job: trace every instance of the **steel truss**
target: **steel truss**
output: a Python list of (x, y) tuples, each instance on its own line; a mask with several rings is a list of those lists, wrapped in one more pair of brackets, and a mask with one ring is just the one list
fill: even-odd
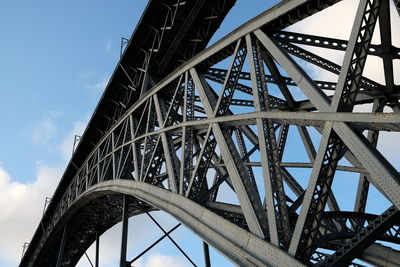
[[(73, 266), (99, 235), (123, 218), (156, 209), (168, 212), (237, 265), (319, 265), (328, 266), (359, 265), (358, 259), (374, 264), (400, 265), (400, 252), (390, 248), (391, 257), (382, 257), (373, 252), (389, 250), (377, 241), (400, 244), (400, 174), (378, 148), (380, 131), (400, 132), (400, 85), (395, 83), (393, 61), (400, 58), (400, 48), (393, 46), (390, 25), (390, 8), (399, 8), (399, 1), (379, 0), (360, 0), (349, 39), (345, 40), (284, 31), (285, 27), (297, 22), (338, 2), (333, 0), (291, 0), (283, 2), (260, 15), (184, 63), (166, 76), (148, 75), (153, 63), (147, 55), (142, 67), (144, 73), (120, 85), (142, 89), (124, 96), (130, 101), (104, 115), (111, 118), (108, 125), (93, 145), (84, 146), (91, 141), (90, 129), (85, 133), (30, 245), (19, 266)], [(363, 75), (367, 57), (382, 58), (385, 84)], [(373, 199), (370, 191), (372, 187), (391, 204), (380, 214), (369, 214), (367, 199)], [(352, 196), (345, 196), (331, 186), (352, 178), (351, 173), (358, 173), (358, 186)], [(313, 80), (308, 73), (308, 63), (338, 76), (336, 81)], [(314, 47), (344, 52), (343, 64), (338, 65), (312, 51)], [(287, 161), (287, 153), (294, 153), (292, 137), (297, 135), (296, 144), (308, 157), (295, 162)], [(169, 47), (163, 47), (165, 25), (155, 38), (150, 54)], [(189, 2), (178, 1), (167, 13), (166, 21), (173, 23), (179, 8)], [(369, 103), (372, 107), (368, 113), (354, 113), (354, 107)], [(355, 203), (353, 210), (343, 210), (343, 198)], [(374, 31), (381, 37), (381, 44), (370, 44)], [(309, 178), (305, 183), (301, 168), (310, 170)], [(222, 195), (230, 191), (230, 201), (222, 201)], [(380, 32), (374, 28), (379, 20)], [(176, 47), (181, 40), (173, 39)], [(295, 94), (302, 91), (303, 99)], [(126, 70), (126, 77), (134, 77)]]

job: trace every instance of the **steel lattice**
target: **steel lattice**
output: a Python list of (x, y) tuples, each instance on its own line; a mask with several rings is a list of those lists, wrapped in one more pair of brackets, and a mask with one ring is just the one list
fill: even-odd
[[(69, 266), (75, 264), (97, 236), (122, 219), (122, 194), (131, 195), (127, 211), (131, 216), (155, 209), (166, 210), (237, 265), (358, 265), (357, 258), (373, 264), (400, 264), (400, 252), (392, 248), (390, 258), (379, 257), (370, 250), (383, 252), (388, 249), (375, 241), (383, 241), (400, 245), (400, 174), (377, 147), (381, 131), (400, 131), (400, 85), (395, 83), (393, 61), (400, 58), (400, 48), (392, 44), (392, 32), (400, 32), (390, 29), (390, 9), (400, 8), (397, 0), (360, 0), (349, 39), (345, 40), (287, 31), (286, 27), (335, 4), (338, 0), (288, 0), (281, 3), (245, 24), (209, 48), (202, 50), (235, 1), (167, 1), (163, 21), (151, 21), (162, 30), (152, 33), (145, 53), (137, 56), (133, 41), (139, 37), (132, 37), (105, 95), (113, 103), (105, 108), (103, 99), (77, 149), (22, 261), (20, 266)], [(353, 210), (342, 210), (341, 202), (345, 196), (332, 188), (339, 176), (357, 174), (359, 183), (351, 200), (356, 202)], [(372, 187), (389, 200), (390, 206), (381, 214), (367, 214), (367, 201)], [(380, 57), (383, 63), (385, 85), (363, 74), (368, 57)], [(343, 64), (339, 65), (319, 55), (312, 47), (344, 52)], [(287, 161), (286, 154), (294, 152), (292, 137), (297, 136), (296, 145), (302, 148), (307, 158), (297, 162)], [(335, 75), (336, 81), (315, 80), (310, 75), (310, 65)], [(372, 106), (368, 113), (355, 113), (353, 108), (366, 104)], [(231, 202), (221, 202), (222, 188), (234, 196)], [(211, 27), (193, 22), (211, 18), (219, 18)], [(380, 35), (381, 44), (371, 44), (374, 32)], [(305, 183), (301, 169), (310, 169)], [(148, 13), (159, 4), (151, 1)], [(379, 20), (380, 32), (374, 28)], [(180, 32), (175, 37), (170, 30)], [(200, 49), (193, 42), (201, 43)], [(299, 97), (297, 91), (305, 96)]]

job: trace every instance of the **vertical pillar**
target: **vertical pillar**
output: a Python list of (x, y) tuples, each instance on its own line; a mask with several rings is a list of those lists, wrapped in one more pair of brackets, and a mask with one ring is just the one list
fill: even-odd
[(210, 257), (209, 252), (209, 247), (207, 243), (203, 241), (204, 257), (205, 263), (205, 267), (211, 267)]
[(121, 248), (120, 263), (120, 267), (125, 267), (127, 266), (126, 261), (127, 242), (128, 226), (128, 200), (126, 195), (124, 195), (123, 198), (123, 204), (122, 223), (122, 233)]
[(67, 236), (67, 225), (65, 225), (64, 228), (63, 233), (59, 250), (57, 261), (56, 267), (60, 267), (62, 266), (62, 262), (63, 258), (65, 244)]
[(99, 267), (99, 235), (97, 231), (96, 232), (96, 240), (95, 255), (95, 267)]

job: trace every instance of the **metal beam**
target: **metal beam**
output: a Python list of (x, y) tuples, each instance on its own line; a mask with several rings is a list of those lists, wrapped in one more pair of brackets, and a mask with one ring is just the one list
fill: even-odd
[(197, 266), (189, 256), (185, 252), (174, 240), (170, 235), (154, 218), (149, 212), (145, 211), (145, 212), (148, 216), (158, 227), (175, 246), (184, 256), (193, 266), (197, 267)]
[(96, 232), (95, 250), (95, 267), (99, 267), (99, 250), (100, 244), (99, 235), (97, 231)]
[(211, 267), (211, 264), (209, 251), (209, 247), (207, 243), (203, 241), (203, 247), (204, 255), (205, 267)]
[(179, 227), (182, 224), (180, 223), (179, 223), (164, 234), (158, 239), (154, 242), (148, 247), (140, 253), (134, 258), (131, 261), (127, 262), (131, 265), (134, 262), (141, 257), (156, 245), (160, 242), (166, 237)]
[[(240, 203), (244, 210), (244, 213), (251, 232), (259, 237), (264, 238), (266, 233), (267, 233), (265, 225), (262, 224), (267, 221), (261, 202), (257, 188), (249, 178), (248, 174), (242, 160), (241, 160), (238, 152), (231, 138), (226, 131), (224, 133), (219, 125), (220, 124), (212, 124), (213, 133), (216, 139), (223, 158)], [(204, 87), (207, 85), (204, 80), (201, 80), (195, 69), (191, 69), (190, 72), (195, 84), (208, 116), (212, 117), (213, 111), (211, 104)]]
[[(40, 254), (46, 241), (61, 229), (58, 227), (64, 223), (65, 217), (80, 200), (76, 200), (84, 190), (102, 180), (122, 177), (121, 167), (122, 157), (126, 156), (124, 163), (133, 161), (137, 179), (165, 187), (162, 183), (168, 175), (159, 174), (165, 155), (169, 180), (180, 183), (166, 188), (184, 195), (191, 190), (188, 185), (193, 164), (203, 160), (203, 153), (195, 160), (193, 151), (183, 153), (181, 166), (174, 159), (177, 151), (187, 152), (197, 145), (197, 138), (203, 138), (207, 131), (207, 124), (211, 124), (204, 142), (203, 151), (207, 149), (208, 137), (212, 138), (215, 145), (222, 149), (223, 164), (213, 148), (209, 154), (204, 154), (204, 157), (208, 160), (205, 168), (201, 170), (204, 179), (198, 187), (199, 192), (203, 189), (211, 191), (216, 186), (217, 189), (221, 181), (231, 182), (244, 210), (251, 207), (246, 219), (253, 233), (265, 233), (268, 240), (268, 229), (263, 229), (268, 221), (273, 229), (276, 219), (267, 221), (266, 218), (261, 218), (265, 207), (259, 208), (259, 199), (251, 199), (259, 191), (253, 180), (252, 167), (264, 162), (264, 166), (278, 166), (270, 173), (278, 173), (278, 187), (282, 187), (282, 181), (286, 182), (298, 198), (292, 206), (309, 197), (284, 168), (286, 166), (295, 166), (295, 163), (281, 162), (287, 126), (289, 124), (324, 128), (323, 140), (317, 156), (307, 132), (301, 131), (311, 163), (297, 163), (296, 167), (315, 165), (315, 174), (311, 180), (319, 180), (321, 176), (318, 170), (328, 154), (338, 161), (345, 152), (354, 159), (354, 167), (347, 167), (347, 170), (369, 173), (368, 179), (397, 207), (399, 207), (400, 178), (398, 171), (379, 152), (370, 141), (362, 135), (361, 129), (379, 130), (400, 130), (398, 117), (382, 118), (381, 115), (367, 114), (363, 115), (349, 113), (355, 103), (369, 103), (375, 98), (384, 99), (383, 93), (376, 90), (384, 87), (361, 77), (365, 57), (369, 52), (369, 41), (376, 21), (375, 6), (362, 26), (362, 41), (358, 47), (351, 42), (360, 37), (352, 33), (350, 42), (346, 43), (348, 49), (338, 84), (331, 84), (336, 91), (332, 101), (322, 92), (320, 87), (286, 57), (288, 55), (281, 53), (272, 40), (272, 45), (265, 46), (272, 58), (265, 59), (271, 73), (274, 72), (275, 80), (279, 80), (279, 72), (273, 71), (274, 59), (292, 78), (290, 81), (285, 77), (285, 83), (298, 84), (310, 100), (311, 105), (303, 103), (293, 109), (316, 110), (320, 112), (298, 113), (277, 111), (288, 109), (287, 101), (270, 96), (266, 96), (265, 101), (271, 108), (264, 112), (231, 115), (228, 105), (254, 106), (264, 104), (264, 101), (241, 101), (233, 98), (234, 89), (251, 92), (252, 88), (237, 83), (243, 73), (240, 69), (240, 58), (236, 65), (232, 64), (222, 80), (224, 84), (219, 98), (199, 75), (196, 86), (204, 87), (199, 90), (205, 107), (192, 105), (192, 110), (201, 113), (200, 116), (192, 115), (193, 120), (184, 119), (180, 124), (184, 110), (180, 113), (177, 107), (184, 98), (185, 104), (191, 96), (179, 98), (176, 93), (185, 73), (186, 92), (191, 79), (187, 72), (197, 75), (195, 68), (201, 71), (224, 59), (234, 51), (233, 62), (244, 55), (239, 52), (244, 35), (253, 36), (253, 31), (263, 44), (269, 41), (259, 29), (271, 33), (336, 2), (336, 0), (307, 1), (307, 0), (286, 0), (227, 36), (220, 42), (199, 54), (194, 59), (182, 65), (182, 68), (172, 73), (134, 103), (131, 108), (124, 106), (126, 103), (124, 98), (121, 108), (114, 109), (114, 104), (121, 105), (113, 98), (111, 100), (114, 103), (109, 112), (105, 112), (107, 120), (104, 125), (108, 125), (98, 130), (101, 135), (97, 135), (95, 140), (87, 140), (82, 145), (91, 143), (83, 148), (78, 148), (55, 195), (54, 205), (52, 202), (42, 221), (43, 230), (36, 231), (31, 247), (22, 261), (32, 265)], [(141, 192), (143, 199), (151, 199), (179, 218), (187, 219), (196, 233), (219, 243), (218, 250), (229, 251), (226, 255), (236, 260), (239, 256), (238, 265), (290, 265), (292, 262), (286, 261), (286, 254), (265, 245), (265, 239), (251, 243), (252, 235), (246, 235), (244, 242), (231, 239), (236, 228), (228, 228), (233, 231), (230, 236), (225, 230), (214, 225), (212, 220), (220, 219), (220, 217), (212, 217), (211, 223), (204, 217), (205, 224), (197, 218), (208, 214), (206, 210), (200, 210), (201, 216), (188, 198), (185, 203), (187, 210), (194, 209), (182, 215), (182, 210), (176, 211), (180, 204), (170, 200), (174, 198), (174, 192), (159, 191), (159, 188), (152, 193), (166, 196), (151, 195), (152, 187), (142, 187), (148, 190)], [(393, 58), (384, 58), (384, 71), (389, 98), (398, 99), (398, 93), (393, 92), (399, 89), (389, 81), (394, 80), (390, 65)], [(263, 127), (269, 124), (269, 147), (276, 146), (268, 151), (249, 126), (261, 121)], [(267, 156), (261, 159), (261, 162), (248, 162), (248, 155), (242, 134), (244, 134), (254, 146), (255, 149), (263, 150)], [(216, 169), (218, 179), (209, 190), (206, 175), (210, 167)], [(130, 74), (124, 69), (130, 84), (147, 83), (150, 85), (153, 82), (148, 74), (144, 75), (139, 80), (130, 78)], [(121, 128), (131, 126), (131, 135), (134, 140), (126, 140), (120, 145)], [(287, 203), (293, 201), (286, 197), (283, 190), (277, 191), (279, 210)], [(345, 169), (346, 166), (337, 166), (337, 162), (332, 163), (332, 158), (325, 165), (331, 169), (327, 173), (330, 180), (336, 169)], [(263, 252), (280, 254), (279, 259), (284, 259), (284, 262), (279, 262), (271, 255), (267, 255), (267, 260), (260, 260), (259, 247), (263, 247)], [(134, 127), (132, 121), (127, 124), (127, 118), (131, 119), (141, 111), (144, 125), (139, 121), (139, 127)], [(389, 9), (382, 8), (380, 20), (382, 25), (389, 22), (389, 17), (383, 18)], [(380, 93), (374, 96), (357, 96), (361, 84), (366, 93)], [(381, 32), (381, 41), (390, 45), (390, 34)], [(323, 184), (324, 199), (329, 194), (330, 182)], [(172, 113), (165, 115), (164, 104), (171, 103)], [(281, 127), (282, 133), (277, 144), (274, 131)], [(107, 188), (107, 193), (119, 190), (117, 183)], [(321, 200), (317, 209), (324, 210), (325, 199)], [(100, 178), (91, 182), (88, 174)], [(252, 244), (246, 252), (242, 245)], [(213, 228), (211, 233), (202, 233), (203, 230)], [(373, 0), (361, 0), (362, 3), (374, 3)], [(158, 125), (154, 120), (154, 114), (158, 114)], [(232, 139), (232, 133), (234, 130), (238, 140)], [(388, 105), (399, 105), (391, 99)], [(269, 81), (260, 75), (263, 84)], [(266, 86), (259, 86), (268, 95)], [(301, 213), (298, 223), (306, 217)], [(212, 235), (219, 236), (221, 240), (214, 240)], [(270, 240), (279, 245), (276, 237)], [(130, 153), (136, 149), (136, 153), (131, 158)], [(171, 102), (170, 92), (175, 92)], [(274, 198), (268, 206), (274, 206)], [(351, 51), (358, 53), (355, 58)], [(329, 146), (337, 146), (336, 151)], [(195, 98), (194, 85), (192, 97)], [(144, 64), (146, 72), (149, 66)], [(175, 171), (172, 179), (171, 170)], [(177, 82), (179, 86), (173, 91)], [(269, 187), (273, 193), (274, 186)], [(313, 189), (310, 185), (307, 192)], [(126, 147), (134, 145), (130, 150)], [(223, 165), (227, 167), (225, 174)], [(200, 203), (207, 200), (201, 198)], [(286, 227), (290, 235), (290, 227)], [(114, 175), (109, 175), (111, 169)], [(151, 164), (157, 165), (152, 169)], [(235, 248), (228, 248), (234, 244)], [(235, 257), (234, 253), (241, 253)], [(169, 118), (171, 123), (166, 123)]]
[(375, 243), (369, 247), (360, 255), (360, 259), (373, 265), (378, 266), (397, 267), (400, 261), (400, 251), (391, 248)]
[(128, 205), (129, 205), (128, 200), (128, 196), (124, 193), (122, 200), (122, 230), (121, 235), (122, 233), (121, 242), (120, 261), (120, 267), (126, 267), (127, 265), (126, 255), (127, 251), (127, 246), (128, 226), (128, 221), (129, 217), (128, 212), (129, 212)]
[[(187, 192), (191, 176), (193, 171), (194, 143), (194, 134), (193, 127), (182, 126), (182, 134), (181, 151), (182, 149), (179, 181), (179, 192), (182, 196)], [(188, 72), (185, 72), (184, 81), (185, 85), (184, 94), (184, 101), (182, 109), (182, 122), (185, 122), (194, 120), (194, 101), (195, 91), (192, 79), (189, 80), (189, 76)]]
[[(282, 42), (295, 44), (299, 44), (316, 47), (325, 48), (342, 51), (346, 51), (347, 46), (349, 41), (339, 39), (320, 36), (313, 35), (302, 33), (291, 32), (285, 31), (280, 31), (273, 34), (274, 37), (277, 41)], [(383, 57), (384, 53), (383, 45), (377, 45), (371, 44), (367, 54), (372, 55)], [(382, 29), (389, 29), (384, 25), (382, 24)]]
[(348, 264), (357, 257), (368, 247), (383, 233), (392, 226), (400, 220), (400, 211), (394, 206), (392, 206), (384, 212), (367, 226), (363, 228), (352, 238), (348, 241), (339, 249), (333, 254), (325, 259), (324, 261), (316, 266), (344, 266)]
[[(308, 62), (325, 70), (335, 74), (340, 74), (341, 66), (327, 59), (317, 55), (309, 51), (298, 46), (294, 45), (290, 43), (280, 43), (280, 46), (286, 50), (289, 53)], [(380, 92), (379, 89), (385, 88), (382, 85), (372, 80), (362, 76), (361, 81), (361, 88), (365, 89), (366, 92), (372, 93), (376, 94)], [(336, 83), (334, 89), (336, 89), (337, 85)], [(320, 89), (326, 89), (324, 88), (320, 86)], [(316, 84), (319, 83), (315, 80)]]
[[(161, 135), (162, 144), (164, 152), (165, 162), (168, 173), (169, 189), (174, 192), (178, 192), (178, 186), (179, 174), (178, 176), (179, 164), (177, 158), (176, 160), (176, 155), (173, 143), (171, 137), (164, 132), (162, 132)], [(164, 127), (164, 119), (167, 120), (167, 118), (164, 118), (163, 109), (161, 106), (161, 103), (156, 93), (153, 97), (154, 97), (154, 104), (155, 106), (157, 119), (159, 123), (159, 127), (162, 128)]]
[[(286, 202), (286, 196), (283, 185), (282, 170), (280, 166), (280, 157), (275, 135), (274, 126), (270, 120), (263, 120), (257, 119), (258, 138), (259, 146), (261, 153), (263, 176), (264, 176), (265, 195), (268, 219), (269, 231), (272, 244), (285, 248), (289, 245), (290, 239), (290, 225), (287, 205)], [(261, 53), (258, 43), (253, 44), (250, 35), (246, 35), (247, 50), (249, 51), (249, 59), (253, 92), (253, 96), (255, 100), (255, 107), (256, 111), (271, 111), (268, 99), (268, 91), (264, 75), (265, 75)]]
[[(333, 132), (333, 124), (328, 122), (325, 127), (319, 151), (316, 158), (312, 175), (304, 198), (301, 212), (295, 230), (289, 250), (292, 254), (304, 260), (308, 260), (314, 246), (314, 240), (320, 221), (320, 213), (324, 208), (335, 171), (337, 163), (341, 157), (342, 143), (341, 139)], [(372, 38), (372, 34), (379, 9), (380, 1), (370, 3), (366, 1), (361, 1), (356, 17), (343, 65), (342, 70), (339, 77), (338, 88), (335, 92), (330, 109), (336, 111), (338, 110), (351, 111), (353, 106), (366, 57), (366, 51)], [(264, 34), (258, 30), (254, 32), (263, 43), (265, 47), (271, 49), (268, 45), (272, 41)], [(316, 97), (320, 97), (321, 105), (329, 105), (325, 97), (321, 93)], [(357, 42), (362, 43), (360, 50), (354, 50)], [(315, 87), (308, 79), (304, 79), (312, 89)], [(300, 242), (307, 242), (300, 248)], [(327, 169), (321, 167), (323, 161)], [(301, 76), (296, 78), (300, 78), (300, 82), (303, 80)], [(297, 69), (292, 63), (292, 68)], [(325, 159), (325, 154), (330, 157)], [(318, 195), (316, 198), (312, 196)]]
[(283, 111), (277, 112), (269, 112), (261, 111), (259, 112), (253, 112), (234, 115), (227, 115), (223, 117), (207, 118), (184, 122), (147, 133), (137, 136), (133, 141), (139, 141), (149, 136), (156, 136), (163, 132), (168, 131), (175, 133), (180, 133), (182, 127), (194, 126), (196, 130), (207, 129), (208, 124), (215, 123), (222, 123), (227, 126), (232, 127), (239, 127), (243, 133), (253, 144), (257, 144), (257, 136), (247, 128), (250, 125), (256, 125), (256, 119), (267, 119), (273, 121), (274, 123), (304, 126), (322, 127), (326, 121), (330, 121), (336, 123), (342, 122), (351, 125), (352, 129), (368, 130), (391, 131), (400, 132), (400, 114), (387, 113), (383, 114), (336, 112), (287, 112)]
[(63, 264), (63, 258), (65, 245), (68, 233), (67, 225), (64, 226), (64, 227), (62, 236), (60, 245), (58, 254), (56, 267), (61, 267)]
[[(356, 157), (364, 167), (371, 175), (371, 179), (377, 187), (381, 189), (396, 206), (400, 208), (400, 200), (397, 196), (400, 191), (400, 178), (399, 174), (396, 170), (381, 154), (378, 150), (374, 148), (359, 134), (345, 122), (338, 122), (333, 125), (334, 129), (343, 140), (346, 145)], [(313, 82), (305, 72), (273, 41), (262, 32), (258, 30), (254, 32), (278, 62), (296, 82), (313, 104), (319, 111), (325, 112), (329, 110), (330, 102), (327, 96), (317, 88)]]
[(379, 15), (380, 37), (382, 46), (383, 54), (382, 56), (383, 60), (383, 64), (385, 80), (385, 93), (392, 93), (394, 90), (394, 78), (393, 61), (394, 55), (392, 45), (391, 27), (390, 4), (389, 0), (383, 0)]
[[(369, 183), (370, 185), (368, 174), (360, 174), (356, 197), (355, 202), (354, 211), (359, 212), (365, 212), (365, 210), (367, 202), (369, 187)], [(380, 131), (375, 131), (369, 130), (367, 134), (367, 138), (371, 143), (374, 147), (376, 147), (378, 142), (379, 132)], [(384, 102), (377, 100), (375, 100), (373, 105), (372, 110), (375, 113), (381, 113), (383, 110), (383, 105), (386, 101), (384, 99)]]
[(109, 180), (95, 185), (85, 192), (76, 200), (74, 205), (78, 205), (86, 200), (94, 197), (98, 197), (112, 193), (127, 194), (138, 198), (155, 207), (165, 211), (173, 216), (206, 242), (211, 245), (223, 254), (236, 265), (243, 266), (267, 266), (280, 264), (282, 266), (304, 266), (304, 265), (286, 253), (267, 242), (250, 233), (246, 230), (220, 217), (213, 212), (186, 198), (180, 195), (146, 183), (132, 180), (120, 179), (115, 180)]

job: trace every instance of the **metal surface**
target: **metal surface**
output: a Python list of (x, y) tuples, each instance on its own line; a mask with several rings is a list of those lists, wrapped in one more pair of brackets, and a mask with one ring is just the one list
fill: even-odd
[(205, 267), (211, 267), (211, 264), (209, 251), (209, 247), (207, 243), (203, 241), (204, 258), (205, 263)]
[(127, 249), (128, 229), (128, 222), (129, 218), (128, 211), (128, 197), (125, 195), (123, 195), (122, 202), (122, 231), (121, 242), (120, 261), (120, 267), (126, 267), (127, 263), (126, 255), (127, 253)]
[(96, 238), (95, 243), (96, 241), (95, 247), (96, 245), (95, 250), (95, 267), (99, 267), (99, 244), (100, 246), (99, 241), (99, 236), (96, 231)]
[[(394, 13), (389, 10), (398, 8), (398, 1), (380, 0), (360, 0), (348, 40), (297, 32), (288, 32), (285, 28), (336, 4), (337, 0), (291, 0), (283, 1), (235, 30), (210, 47), (203, 49), (235, 1), (150, 1), (141, 21), (123, 53), (109, 84), (69, 164), (21, 261), (20, 266), (74, 266), (89, 247), (106, 230), (127, 217), (149, 212), (156, 209), (165, 210), (203, 240), (206, 266), (211, 266), (207, 243), (215, 248), (235, 264), (242, 266), (361, 265), (356, 259), (373, 264), (393, 266), (399, 265), (400, 253), (395, 246), (387, 248), (377, 243), (400, 244), (400, 175), (394, 164), (397, 156), (390, 158), (378, 145), (383, 132), (400, 132), (400, 85), (396, 84), (394, 61), (400, 58), (400, 48), (392, 44), (393, 34), (400, 34), (389, 24)], [(123, 234), (121, 262), (130, 264), (166, 237), (195, 265), (188, 252), (174, 241), (167, 231), (155, 221), (165, 235), (128, 263), (125, 258), (127, 230)], [(368, 57), (378, 57), (382, 62), (384, 84), (363, 73)], [(310, 66), (332, 73), (337, 80), (329, 81), (311, 78)], [(318, 54), (321, 48), (345, 55), (340, 65)], [(371, 210), (369, 202), (380, 200), (379, 211)], [(382, 44), (371, 44), (374, 28)], [(346, 187), (350, 179), (357, 179), (353, 191)], [(369, 104), (367, 113), (354, 113), (354, 108), (364, 108)], [(389, 257), (383, 257), (376, 252), (388, 253)], [(71, 235), (65, 235), (66, 224)], [(96, 254), (96, 267), (100, 257)]]

